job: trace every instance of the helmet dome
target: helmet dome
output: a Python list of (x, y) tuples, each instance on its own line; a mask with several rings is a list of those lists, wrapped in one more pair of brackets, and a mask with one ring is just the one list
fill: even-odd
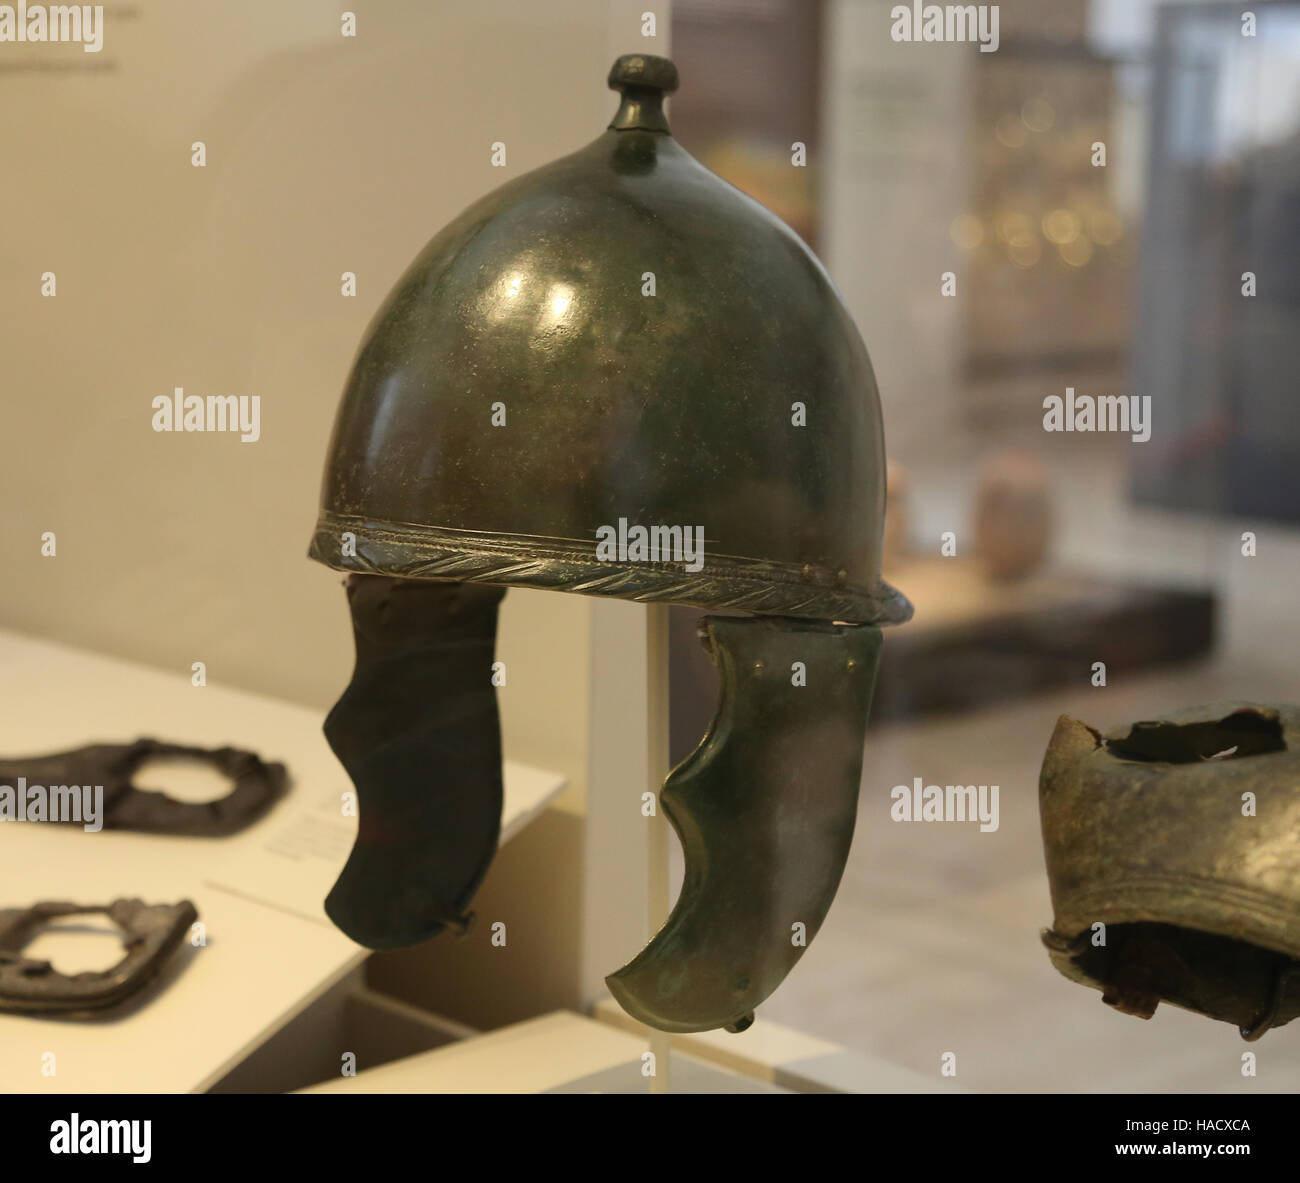
[(330, 448), (312, 557), (337, 569), (410, 578), (473, 580), (828, 620), (885, 623), (908, 619), (910, 604), (880, 580), (885, 464), (879, 397), (866, 347), (824, 269), (799, 237), (767, 209), (706, 169), (671, 137), (661, 100), (676, 84), (676, 70), (664, 59), (633, 55), (616, 61), (610, 80), (624, 98), (611, 127), (587, 147), (502, 186), (478, 201), (432, 239), (394, 288), (367, 331), (345, 389)]

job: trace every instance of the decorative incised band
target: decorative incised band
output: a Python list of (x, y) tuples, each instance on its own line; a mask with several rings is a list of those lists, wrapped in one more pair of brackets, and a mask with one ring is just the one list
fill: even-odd
[[(813, 571), (811, 578), (786, 565), (726, 555), (708, 555), (703, 571), (691, 573), (675, 562), (607, 562), (595, 558), (593, 542), (457, 530), (402, 523), (376, 522), (360, 517), (323, 512), (309, 550), (309, 557), (337, 570), (412, 579), (439, 579), (504, 584), (644, 601), (664, 601), (710, 609), (732, 609), (761, 614), (883, 625), (902, 623), (912, 616), (911, 602), (881, 579), (871, 589), (833, 583), (833, 576)], [(344, 547), (345, 532), (355, 537), (355, 546)]]

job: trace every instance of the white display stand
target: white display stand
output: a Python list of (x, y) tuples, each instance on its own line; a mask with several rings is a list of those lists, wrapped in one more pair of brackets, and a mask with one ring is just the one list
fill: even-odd
[[(322, 712), (215, 685), (195, 687), (187, 674), (174, 674), (0, 630), (0, 675), (4, 688), (0, 749), (5, 757), (49, 753), (94, 742), (128, 741), (143, 736), (213, 748), (233, 744), (286, 763), (294, 780), (288, 796), (257, 824), (229, 839), (172, 838), (19, 822), (0, 822), (0, 906), (25, 906), (45, 898), (97, 905), (128, 895), (159, 903), (191, 899), (206, 929), (206, 946), (182, 945), (158, 981), (112, 1018), (68, 1020), (0, 1014), (0, 1092), (169, 1092), (206, 1090), (358, 966), (368, 953), (330, 925), (320, 905), (347, 852), (356, 819), (340, 819), (339, 800), (351, 783), (323, 739)], [(503, 843), (558, 795), (566, 783), (559, 775), (506, 762)], [(139, 783), (181, 791), (194, 770), (178, 764), (174, 774), (141, 774)]]
[[(586, 815), (586, 868), (583, 956), (584, 1004), (592, 1008), (607, 995), (604, 977), (634, 957), (665, 921), (670, 909), (668, 822), (660, 815), (646, 817), (641, 806), (646, 793), (657, 796), (668, 770), (668, 607), (613, 599), (593, 601), (591, 621), (591, 707)], [(656, 1055), (656, 1072), (650, 1083), (654, 1092), (668, 1091), (670, 1080), (670, 1042), (657, 1031), (648, 1037), (648, 1049)]]
[[(671, 1037), (679, 1061), (682, 1056), (794, 1092), (876, 1093), (909, 1094), (963, 1091), (950, 1080), (937, 1079), (843, 1047), (764, 1018), (740, 1034), (717, 1030)], [(648, 1031), (625, 1013), (611, 997), (596, 1005), (597, 1020), (646, 1040)]]
[[(303, 1090), (309, 1093), (644, 1093), (650, 1084), (643, 1072), (646, 1039), (571, 1012), (555, 1012), (445, 1047)], [(696, 1093), (764, 1093), (788, 1091), (770, 1083), (758, 1081), (690, 1057), (678, 1056), (675, 1069), (678, 1090)]]

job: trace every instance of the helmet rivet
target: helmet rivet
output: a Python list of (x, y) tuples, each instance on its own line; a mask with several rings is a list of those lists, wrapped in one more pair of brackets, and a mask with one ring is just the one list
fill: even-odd
[(754, 661), (752, 668), (754, 675), (761, 675), (765, 667), (763, 661)]
[(853, 659), (849, 659), (847, 662), (847, 667), (848, 671), (853, 672), (857, 667), (857, 662)]
[(809, 580), (813, 579), (813, 568), (811, 564), (805, 563), (802, 568), (801, 573), (804, 579)]
[(847, 580), (847, 571), (842, 568), (837, 571), (836, 576), (837, 582), (844, 584)]

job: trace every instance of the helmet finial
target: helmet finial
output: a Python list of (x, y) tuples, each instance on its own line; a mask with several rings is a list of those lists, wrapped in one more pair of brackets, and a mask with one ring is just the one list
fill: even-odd
[(671, 60), (653, 55), (630, 54), (621, 56), (613, 63), (608, 79), (609, 88), (621, 91), (623, 97), (618, 111), (609, 127), (615, 130), (645, 130), (670, 133), (670, 128), (663, 110), (664, 96), (676, 90), (679, 82), (677, 69)]

